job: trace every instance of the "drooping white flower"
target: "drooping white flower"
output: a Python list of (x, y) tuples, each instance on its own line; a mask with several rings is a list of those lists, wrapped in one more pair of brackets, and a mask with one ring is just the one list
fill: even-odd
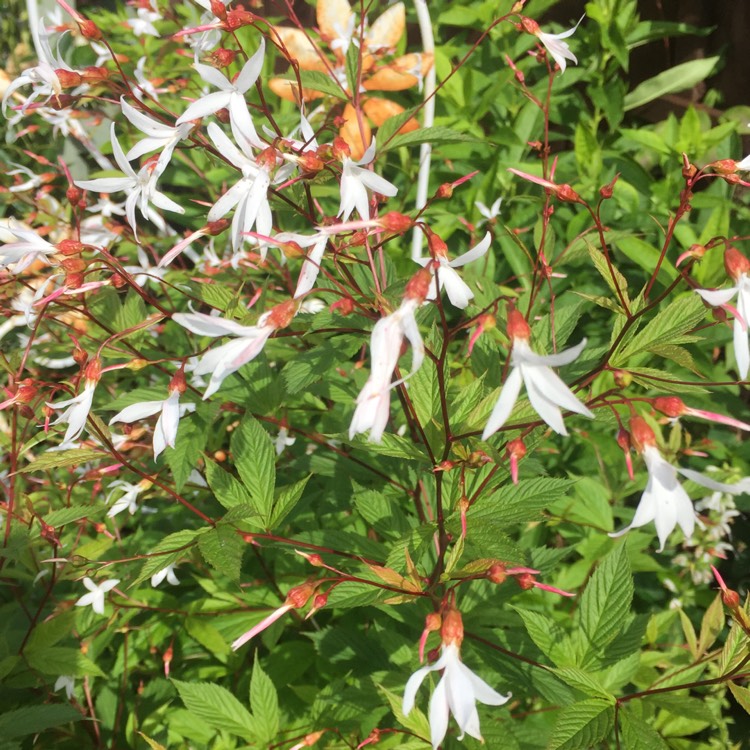
[(554, 34), (542, 32), (535, 22), (531, 22), (537, 28), (533, 32), (548, 51), (560, 68), (562, 74), (566, 69), (566, 59), (576, 64), (578, 63), (577, 57), (573, 54), (567, 42), (563, 41), (574, 34), (583, 19), (583, 16), (574, 27), (564, 32), (558, 34)]
[[(276, 163), (269, 164), (269, 159), (263, 159), (261, 164), (256, 160), (247, 141), (238, 141), (241, 149), (237, 148), (216, 123), (209, 123), (208, 134), (216, 147), (242, 174), (241, 179), (222, 195), (210, 210), (207, 218), (209, 223), (219, 220), (234, 208), (231, 232), (233, 250), (237, 251), (242, 245), (244, 237), (255, 227), (258, 234), (270, 236), (273, 226), (273, 219), (268, 196), (268, 190), (271, 184), (271, 167)], [(265, 258), (266, 244), (261, 242), (261, 258)]]
[(370, 345), (371, 369), (369, 377), (357, 398), (355, 411), (349, 429), (350, 440), (357, 434), (369, 431), (369, 439), (374, 442), (380, 442), (388, 420), (390, 409), (390, 390), (401, 382), (390, 383), (398, 362), (404, 337), (412, 344), (412, 358), (411, 375), (418, 370), (424, 360), (424, 346), (414, 314), (425, 299), (431, 279), (430, 273), (423, 269), (407, 287), (407, 293), (398, 310), (376, 322), (372, 332)]
[(444, 287), (452, 304), (459, 309), (465, 309), (474, 296), (473, 292), (460, 276), (455, 269), (480, 258), (487, 252), (491, 242), (491, 234), (488, 232), (480, 243), (459, 257), (449, 260), (447, 254), (447, 247), (444, 241), (433, 233), (428, 235), (428, 242), (430, 249), (440, 266), (436, 269), (432, 266), (433, 259), (429, 257), (421, 258), (418, 262), (425, 267), (429, 264), (435, 275), (426, 299), (433, 300), (437, 298), (439, 285)]
[[(748, 325), (750, 325), (750, 261), (734, 247), (730, 247), (725, 251), (724, 262), (727, 273), (737, 284), (733, 287), (717, 290), (695, 290), (709, 305), (727, 307), (735, 314), (733, 325), (733, 334), (735, 357), (739, 374), (743, 380), (747, 378), (750, 367), (750, 347)], [(737, 295), (736, 308), (732, 308), (728, 303)]]
[(154, 458), (156, 459), (168, 446), (174, 448), (180, 419), (187, 413), (193, 412), (197, 406), (193, 403), (179, 404), (180, 395), (185, 391), (184, 376), (179, 371), (175, 377), (181, 376), (182, 384), (176, 383), (174, 378), (170, 386), (169, 395), (164, 401), (149, 401), (136, 403), (126, 407), (109, 420), (109, 425), (118, 422), (129, 423), (146, 418), (158, 413), (159, 417), (154, 430), (153, 441)]
[(482, 439), (486, 440), (504, 425), (512, 411), (520, 392), (522, 383), (525, 387), (531, 404), (545, 423), (560, 435), (568, 435), (563, 421), (562, 408), (594, 419), (594, 415), (570, 390), (551, 368), (570, 363), (577, 359), (586, 344), (586, 338), (576, 346), (559, 353), (545, 356), (534, 353), (529, 346), (530, 329), (522, 315), (516, 310), (511, 310), (508, 315), (508, 334), (513, 343), (511, 359), (512, 367), (482, 435)]
[(104, 614), (104, 595), (118, 585), (120, 581), (119, 579), (113, 579), (104, 581), (100, 584), (96, 584), (92, 579), (85, 577), (83, 583), (89, 593), (85, 594), (75, 602), (75, 606), (91, 606), (94, 612), (98, 614)]
[[(201, 118), (225, 108), (229, 109), (230, 121), (233, 127), (243, 131), (247, 139), (258, 139), (248, 110), (244, 95), (256, 82), (262, 70), (265, 48), (265, 43), (262, 37), (259, 48), (247, 61), (234, 81), (230, 82), (218, 69), (196, 62), (193, 65), (203, 80), (219, 90), (202, 96), (195, 100), (176, 121), (177, 125)], [(258, 147), (257, 141), (252, 144)]]
[[(74, 184), (84, 189), (102, 193), (108, 193), (124, 191), (127, 193), (126, 206), (126, 214), (128, 222), (137, 238), (137, 226), (135, 216), (135, 209), (137, 204), (144, 218), (151, 220), (158, 226), (161, 218), (150, 208), (149, 202), (162, 209), (184, 214), (184, 208), (156, 189), (156, 182), (160, 174), (158, 160), (150, 160), (136, 173), (125, 156), (116, 136), (114, 121), (111, 126), (111, 139), (114, 157), (120, 169), (127, 176), (119, 178), (100, 178), (89, 180), (76, 180)], [(167, 167), (165, 162), (161, 167)]]
[(696, 514), (691, 500), (677, 478), (678, 473), (698, 484), (712, 490), (733, 494), (750, 493), (750, 478), (746, 478), (735, 484), (720, 483), (703, 475), (699, 472), (673, 466), (663, 458), (656, 445), (656, 439), (652, 430), (642, 418), (636, 416), (631, 419), (631, 436), (636, 447), (642, 453), (648, 472), (648, 480), (631, 523), (620, 531), (608, 534), (612, 537), (618, 537), (631, 529), (643, 526), (653, 521), (655, 525), (660, 544), (658, 552), (662, 552), (669, 536), (678, 524), (682, 530), (686, 539), (690, 538), (695, 528)]
[(151, 583), (152, 587), (156, 588), (166, 579), (170, 585), (179, 585), (179, 580), (174, 572), (176, 563), (172, 563), (151, 576)]
[(107, 505), (116, 493), (121, 493), (107, 513), (107, 517), (111, 518), (126, 510), (133, 516), (138, 509), (137, 499), (141, 493), (152, 486), (151, 481), (145, 479), (135, 484), (122, 480), (116, 480), (109, 485), (110, 490), (106, 498)]
[(389, 197), (395, 196), (398, 191), (394, 185), (381, 176), (363, 167), (373, 161), (376, 150), (376, 142), (374, 138), (360, 160), (354, 161), (348, 155), (343, 155), (342, 172), (340, 187), (341, 200), (337, 216), (341, 217), (342, 221), (347, 221), (352, 212), (355, 208), (362, 219), (366, 220), (370, 218), (370, 201), (367, 189)]
[(99, 381), (101, 373), (101, 362), (97, 359), (91, 362), (86, 366), (84, 387), (80, 394), (70, 399), (55, 403), (50, 403), (46, 405), (57, 410), (64, 409), (63, 413), (51, 424), (55, 425), (66, 422), (68, 426), (64, 437), (63, 444), (67, 445), (78, 440), (84, 430), (93, 401), (94, 392)]
[(178, 313), (171, 316), (174, 321), (194, 333), (210, 337), (233, 336), (233, 340), (206, 353), (201, 359), (193, 371), (197, 376), (211, 373), (209, 384), (203, 396), (204, 400), (216, 392), (225, 378), (259, 355), (271, 334), (279, 328), (286, 327), (291, 321), (296, 310), (296, 303), (292, 300), (280, 304), (260, 316), (256, 325), (244, 326), (236, 322), (219, 317), (198, 313)]
[(463, 627), (460, 615), (456, 610), (450, 610), (443, 616), (441, 657), (435, 663), (418, 669), (409, 679), (405, 687), (402, 708), (404, 715), (408, 715), (414, 707), (416, 694), (424, 679), (430, 672), (444, 670), (441, 678), (430, 699), (429, 714), (430, 733), (433, 750), (437, 750), (446, 735), (450, 714), (454, 716), (461, 732), (458, 739), (462, 740), (465, 734), (483, 742), (476, 702), (497, 706), (505, 704), (512, 696), (499, 694), (465, 665), (460, 659), (460, 647), (463, 636)]

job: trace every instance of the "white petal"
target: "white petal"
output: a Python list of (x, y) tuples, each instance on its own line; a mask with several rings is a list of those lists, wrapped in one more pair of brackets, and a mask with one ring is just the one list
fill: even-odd
[(231, 92), (235, 88), (222, 72), (214, 67), (195, 62), (193, 65), (194, 69), (197, 70), (202, 79), (207, 83), (221, 90), (221, 92)]
[(226, 335), (245, 336), (251, 336), (257, 333), (257, 326), (244, 326), (234, 321), (216, 316), (207, 315), (202, 313), (177, 313), (172, 316), (172, 320), (196, 334), (214, 337)]
[(237, 91), (244, 94), (257, 80), (262, 70), (265, 48), (265, 40), (261, 36), (259, 48), (248, 60), (243, 67), (234, 84)]
[(437, 750), (446, 735), (449, 718), (449, 709), (445, 675), (438, 684), (430, 700), (429, 709), (429, 720), (431, 739), (433, 750)]
[(116, 422), (121, 422), (128, 423), (149, 417), (162, 410), (163, 401), (150, 401), (137, 403), (126, 407), (109, 420), (110, 425)]
[(309, 252), (303, 262), (303, 266), (299, 276), (294, 296), (296, 298), (303, 296), (309, 292), (314, 286), (320, 270), (320, 266), (326, 247), (328, 239), (324, 234), (317, 241)]
[[(541, 375), (540, 369), (532, 366), (521, 365), (520, 368), (531, 405), (542, 419), (546, 423), (557, 433), (563, 435), (568, 434), (563, 421), (562, 412), (555, 402), (547, 398), (547, 390), (548, 382)], [(548, 369), (549, 374), (553, 372)]]
[(416, 694), (423, 681), (429, 672), (433, 671), (433, 667), (428, 665), (421, 668), (414, 672), (410, 677), (405, 686), (402, 707), (403, 715), (408, 716), (414, 706)]
[(241, 170), (247, 166), (249, 162), (248, 157), (240, 151), (216, 123), (212, 122), (208, 124), (207, 133), (219, 152), (225, 157), (236, 167)]
[(95, 192), (106, 193), (110, 193), (131, 190), (135, 185), (136, 179), (129, 177), (123, 178), (100, 178), (89, 180), (74, 180), (75, 185), (85, 190), (91, 190)]
[[(748, 338), (750, 335), (750, 301), (748, 298), (748, 292), (742, 289), (738, 297), (738, 304), (737, 309), (742, 321), (735, 319), (733, 327), (733, 335), (736, 361), (739, 375), (744, 380), (746, 379), (750, 368), (750, 346)], [(742, 322), (746, 327), (743, 328)]]
[(485, 255), (491, 244), (491, 235), (488, 231), (483, 239), (479, 243), (464, 254), (450, 261), (451, 268), (457, 268), (463, 266), (480, 258)]
[(449, 299), (452, 305), (460, 309), (465, 309), (474, 297), (473, 291), (469, 287), (455, 270), (449, 266), (445, 265), (436, 270), (436, 276), (445, 289)]
[(698, 484), (714, 491), (718, 491), (731, 494), (740, 494), (748, 491), (746, 482), (740, 482), (736, 484), (721, 483), (710, 478), (699, 472), (688, 469), (684, 469), (677, 467), (677, 471), (688, 479)]
[(542, 396), (549, 402), (562, 408), (594, 419), (594, 415), (572, 392), (564, 382), (548, 367), (534, 367), (530, 365), (521, 365), (527, 387), (530, 377), (539, 389)]
[(381, 176), (373, 172), (363, 169), (359, 169), (358, 177), (362, 184), (369, 188), (374, 192), (390, 197), (395, 196), (398, 192), (398, 188)]
[(227, 91), (219, 91), (204, 96), (194, 101), (176, 121), (176, 125), (178, 125), (207, 116), (214, 113), (223, 108), (227, 107), (230, 101), (231, 92)]
[(486, 440), (503, 426), (509, 417), (518, 398), (522, 383), (522, 375), (519, 367), (513, 367), (507, 377), (497, 402), (495, 405), (482, 435), (482, 440)]
[(461, 662), (461, 667), (466, 673), (472, 685), (476, 699), (484, 704), (489, 705), (497, 706), (505, 704), (511, 697), (510, 693), (504, 696), (496, 691), (470, 669)]
[(707, 303), (713, 306), (720, 306), (725, 304), (731, 300), (738, 292), (738, 286), (725, 289), (717, 290), (707, 290), (699, 289), (695, 290)]
[(557, 367), (568, 364), (576, 360), (586, 345), (587, 339), (584, 338), (580, 343), (575, 346), (552, 355), (541, 355), (534, 353), (523, 339), (517, 339), (514, 344), (514, 361), (536, 366)]

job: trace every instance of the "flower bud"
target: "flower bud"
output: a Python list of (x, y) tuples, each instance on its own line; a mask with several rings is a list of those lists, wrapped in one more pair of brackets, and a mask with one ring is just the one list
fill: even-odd
[(496, 584), (502, 584), (507, 579), (506, 566), (501, 563), (493, 563), (488, 569), (486, 575), (490, 581)]
[(233, 31), (242, 27), (253, 24), (257, 19), (257, 15), (242, 9), (236, 9), (227, 12), (225, 22), (227, 30)]
[(453, 187), (452, 183), (444, 183), (440, 185), (435, 194), (435, 199), (450, 199), (453, 194)]
[(733, 610), (738, 608), (740, 604), (740, 598), (739, 593), (731, 589), (727, 589), (722, 592), (722, 600), (725, 606)]
[(400, 234), (410, 229), (414, 226), (413, 220), (409, 217), (396, 211), (391, 211), (380, 217), (378, 220), (379, 225), (389, 231)]
[(677, 397), (659, 397), (653, 400), (653, 405), (656, 410), (671, 418), (676, 418), (681, 416), (686, 413), (686, 407), (683, 401)]
[(223, 48), (219, 48), (211, 54), (211, 62), (218, 67), (229, 67), (234, 61), (236, 54), (233, 50)]
[(448, 251), (447, 245), (444, 240), (427, 227), (426, 231), (428, 246), (433, 257), (447, 257)]
[(342, 161), (344, 157), (351, 158), (351, 149), (344, 139), (339, 136), (334, 138), (332, 145), (332, 153), (334, 158), (340, 161)]
[(305, 606), (314, 593), (316, 588), (316, 584), (311, 582), (306, 582), (289, 590), (286, 597), (286, 603), (295, 609), (299, 609)]
[(54, 72), (58, 79), (62, 88), (71, 88), (79, 86), (82, 82), (82, 77), (78, 72), (61, 69), (56, 69)]
[(599, 192), (602, 198), (606, 200), (611, 198), (613, 194), (614, 187), (620, 176), (618, 172), (610, 183), (602, 187)]
[(714, 162), (710, 165), (718, 175), (727, 175), (734, 174), (737, 169), (737, 162), (731, 159), (725, 159)]
[(345, 297), (333, 303), (329, 308), (331, 312), (338, 310), (341, 315), (346, 316), (352, 313), (354, 309), (354, 303), (352, 299), (348, 297)]
[(631, 373), (623, 370), (613, 370), (613, 375), (615, 383), (618, 387), (623, 389), (629, 387), (632, 383), (633, 378)]
[(78, 18), (77, 22), (82, 35), (87, 39), (94, 41), (100, 41), (103, 37), (102, 32), (92, 20), (83, 18)]
[(56, 246), (57, 250), (62, 254), (66, 256), (70, 256), (80, 254), (85, 249), (85, 245), (77, 241), (70, 239), (60, 241)]
[(532, 35), (538, 36), (541, 30), (537, 22), (530, 18), (523, 16), (520, 19), (520, 29)]
[(86, 269), (87, 265), (86, 261), (79, 257), (75, 258), (71, 257), (64, 258), (60, 264), (60, 265), (66, 273), (80, 273)]
[(205, 229), (206, 233), (210, 236), (217, 236), (222, 233), (228, 228), (230, 224), (229, 220), (223, 219), (219, 219), (215, 221), (208, 222)]
[(66, 193), (66, 198), (71, 206), (76, 206), (81, 199), (83, 195), (82, 190), (74, 185), (72, 185), (67, 188)]
[(210, 0), (210, 8), (211, 12), (214, 16), (220, 20), (225, 20), (227, 16), (227, 12), (225, 4), (220, 0)]
[(277, 305), (271, 310), (266, 320), (266, 324), (278, 328), (285, 328), (290, 324), (297, 310), (298, 304), (298, 300), (293, 299)]

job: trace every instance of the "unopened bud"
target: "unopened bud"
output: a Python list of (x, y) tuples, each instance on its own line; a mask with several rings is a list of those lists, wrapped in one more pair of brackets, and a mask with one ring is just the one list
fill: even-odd
[(354, 309), (354, 303), (352, 299), (348, 297), (336, 301), (329, 308), (331, 312), (338, 310), (341, 315), (346, 316), (352, 313)]
[(285, 328), (290, 324), (297, 310), (298, 300), (293, 299), (277, 305), (271, 310), (266, 320), (266, 324), (278, 328)]
[(82, 82), (92, 85), (103, 83), (109, 80), (110, 76), (110, 72), (105, 67), (99, 66), (87, 66), (81, 73)]
[(623, 389), (629, 387), (632, 383), (633, 378), (630, 372), (618, 369), (613, 371), (613, 376), (615, 383), (618, 387)]
[(731, 589), (727, 589), (722, 592), (722, 600), (725, 606), (732, 610), (734, 610), (738, 608), (740, 604), (740, 598), (739, 593)]
[(344, 157), (351, 158), (351, 149), (344, 139), (339, 136), (334, 138), (332, 145), (332, 152), (335, 159), (342, 161)]
[(429, 250), (434, 257), (447, 257), (448, 251), (447, 245), (441, 237), (428, 229), (426, 231)]
[(70, 274), (73, 273), (80, 273), (86, 269), (87, 265), (86, 261), (79, 257), (67, 257), (61, 261), (60, 265), (64, 271)]
[(128, 285), (127, 279), (118, 273), (114, 273), (111, 278), (111, 282), (113, 287), (117, 289), (121, 289)]
[(619, 172), (613, 179), (610, 183), (600, 188), (600, 194), (603, 199), (610, 199), (613, 194), (614, 187), (620, 175), (619, 176)]
[(488, 568), (486, 575), (489, 580), (498, 585), (503, 583), (507, 579), (506, 566), (501, 563), (495, 563)]
[(409, 217), (397, 211), (391, 211), (378, 218), (379, 225), (389, 231), (400, 234), (410, 229), (414, 226), (413, 220)]
[(221, 0), (210, 0), (210, 7), (211, 13), (215, 16), (220, 20), (225, 20), (227, 15), (226, 5)]
[(569, 184), (558, 185), (555, 191), (555, 193), (558, 199), (564, 202), (572, 202), (581, 203), (582, 201), (580, 197), (572, 188)]
[(686, 413), (686, 407), (683, 401), (677, 397), (659, 397), (653, 400), (653, 405), (656, 410), (671, 418), (676, 418)]
[(54, 72), (58, 79), (62, 88), (72, 88), (81, 85), (82, 81), (82, 77), (78, 72), (62, 69), (56, 69)]
[(229, 220), (224, 219), (220, 219), (215, 221), (209, 221), (205, 228), (205, 232), (210, 236), (217, 236), (223, 232), (228, 228), (230, 224)]
[(442, 616), (437, 612), (430, 612), (425, 618), (425, 630), (429, 632), (435, 632), (441, 629), (442, 623)]
[(315, 591), (316, 585), (310, 582), (306, 582), (289, 590), (289, 591), (286, 597), (286, 603), (290, 605), (295, 609), (299, 609), (305, 606)]
[(84, 375), (86, 380), (96, 382), (100, 380), (102, 367), (101, 361), (97, 356), (87, 364), (84, 370)]
[(623, 428), (619, 428), (616, 438), (618, 445), (624, 452), (628, 453), (631, 447), (631, 440), (629, 432)]
[(717, 174), (726, 175), (734, 174), (737, 170), (737, 162), (731, 159), (725, 159), (714, 162), (710, 165), (714, 169)]
[(440, 185), (435, 194), (435, 199), (448, 199), (452, 197), (453, 193), (453, 185), (450, 183), (444, 183)]
[(319, 157), (315, 152), (309, 151), (305, 151), (297, 157), (297, 162), (301, 170), (305, 173), (310, 173), (315, 174), (323, 170), (325, 166), (324, 162)]
[(521, 573), (515, 577), (515, 579), (520, 588), (524, 590), (530, 590), (534, 587), (535, 583), (535, 579), (533, 575), (529, 573)]
[(66, 198), (71, 205), (71, 206), (75, 206), (81, 199), (83, 194), (80, 188), (72, 185), (67, 188), (66, 193)]
[(82, 35), (87, 39), (94, 41), (98, 41), (102, 39), (102, 33), (96, 24), (89, 19), (79, 18), (77, 22)]
[(69, 239), (67, 239), (57, 243), (56, 248), (60, 253), (66, 256), (78, 255), (85, 249), (85, 245), (77, 241)]
[(233, 9), (226, 13), (226, 22), (225, 22), (227, 30), (232, 31), (254, 23), (257, 19), (257, 15), (242, 9)]
[(223, 48), (219, 48), (211, 54), (211, 62), (218, 67), (229, 67), (234, 62), (236, 54), (233, 50)]

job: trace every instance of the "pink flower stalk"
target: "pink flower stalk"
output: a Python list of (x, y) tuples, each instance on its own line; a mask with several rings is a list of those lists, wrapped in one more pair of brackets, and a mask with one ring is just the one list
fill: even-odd
[(739, 420), (732, 417), (712, 412), (688, 407), (679, 397), (658, 397), (653, 403), (655, 409), (674, 419), (683, 416), (692, 416), (723, 424), (747, 431), (750, 431), (750, 424)]
[(289, 611), (293, 609), (299, 609), (306, 605), (311, 596), (314, 594), (317, 584), (313, 582), (307, 582), (291, 589), (288, 593), (285, 601), (283, 605), (275, 610), (269, 615), (238, 638), (232, 644), (232, 650), (237, 650), (256, 635), (264, 630)]

